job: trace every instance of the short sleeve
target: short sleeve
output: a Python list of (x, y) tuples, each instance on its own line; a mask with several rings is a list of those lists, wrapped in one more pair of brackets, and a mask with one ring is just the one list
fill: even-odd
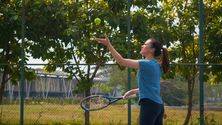
[(139, 60), (139, 70), (141, 70), (142, 71), (151, 69), (152, 65), (152, 62), (148, 60)]

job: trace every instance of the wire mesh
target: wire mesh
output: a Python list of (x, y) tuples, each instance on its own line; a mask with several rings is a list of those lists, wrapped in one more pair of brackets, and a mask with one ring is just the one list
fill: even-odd
[[(25, 116), (24, 124), (71, 124), (80, 125), (84, 124), (84, 112), (79, 105), (80, 100), (84, 97), (84, 93), (74, 93), (73, 91), (78, 83), (75, 79), (67, 79), (66, 74), (60, 71), (54, 72), (53, 73), (41, 72), (40, 69), (35, 69), (36, 71), (37, 77), (30, 81), (25, 79), (25, 106), (24, 110)], [(173, 79), (162, 79), (161, 84), (162, 96), (165, 103), (164, 125), (180, 125), (184, 123), (187, 114), (188, 106), (188, 94), (187, 96), (188, 85), (187, 81), (182, 77), (176, 77)], [(101, 67), (94, 80), (94, 84), (91, 89), (91, 94), (100, 94), (102, 93), (117, 96), (121, 95), (127, 91), (127, 69), (120, 70), (117, 65), (106, 65)], [(222, 123), (221, 119), (222, 107), (221, 103), (222, 101), (222, 84), (213, 84), (205, 82), (205, 121), (206, 125), (219, 125)], [(1, 124), (19, 124), (19, 84), (14, 84), (9, 80), (6, 85), (3, 103), (0, 108), (0, 120)], [(105, 124), (118, 125), (124, 125), (128, 124), (127, 117), (127, 101), (123, 100), (112, 105), (102, 110), (90, 112), (90, 123), (93, 125)], [(197, 78), (195, 78), (195, 82), (193, 90), (192, 110), (190, 116), (189, 124), (196, 125), (194, 124), (199, 124), (199, 87)], [(139, 124), (139, 111), (138, 98), (132, 99), (131, 112), (132, 119), (130, 124), (135, 125)], [(137, 87), (136, 78), (136, 71), (131, 71), (132, 83), (132, 88)], [(182, 67), (190, 68), (191, 64)]]

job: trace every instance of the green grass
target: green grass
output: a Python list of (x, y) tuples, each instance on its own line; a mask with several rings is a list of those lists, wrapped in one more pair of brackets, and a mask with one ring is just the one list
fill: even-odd
[[(56, 104), (42, 103), (44, 104), (38, 104), (30, 105), (32, 104), (25, 105), (25, 124), (28, 125), (82, 125), (84, 122), (84, 113), (82, 109), (81, 109), (79, 105), (74, 105), (68, 104), (64, 105)], [(103, 110), (92, 112), (90, 114), (90, 119), (91, 125), (127, 125), (127, 106), (122, 104), (123, 105), (114, 105), (107, 108)], [(19, 122), (19, 105), (1, 105), (0, 108), (1, 112), (0, 117), (0, 123), (4, 125), (17, 125)], [(165, 125), (181, 125), (183, 122), (186, 114), (186, 110), (165, 108), (166, 114), (164, 121)], [(217, 125), (222, 124), (222, 111), (206, 111), (206, 120), (207, 124), (212, 125)], [(139, 111), (138, 107), (132, 106), (132, 125), (138, 125), (138, 115)], [(198, 111), (193, 111), (191, 121), (192, 125), (198, 124), (198, 118), (199, 116)]]

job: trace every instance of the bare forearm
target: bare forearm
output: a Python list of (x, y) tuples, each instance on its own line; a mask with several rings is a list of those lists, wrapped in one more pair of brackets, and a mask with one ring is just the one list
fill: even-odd
[(105, 38), (96, 38), (95, 40), (104, 45), (107, 46), (107, 47), (111, 53), (111, 54), (118, 64), (124, 66), (132, 68), (137, 68), (135, 69), (139, 68), (139, 65), (138, 60), (128, 59), (123, 58), (115, 49), (111, 44), (108, 38), (107, 37)]
[(139, 90), (137, 87), (136, 89), (132, 89), (126, 92), (123, 96), (124, 100), (126, 98), (132, 97), (136, 96), (134, 95), (137, 94)]
[(132, 91), (132, 94), (137, 94), (139, 90), (139, 88), (134, 89), (130, 90)]
[(108, 48), (111, 53), (111, 54), (118, 64), (123, 65), (124, 65), (124, 63), (125, 59), (119, 54), (111, 44), (110, 44), (107, 46)]

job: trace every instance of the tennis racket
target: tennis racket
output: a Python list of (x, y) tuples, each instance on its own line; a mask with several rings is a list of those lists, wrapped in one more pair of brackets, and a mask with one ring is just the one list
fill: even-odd
[(81, 108), (85, 110), (86, 111), (93, 111), (100, 110), (105, 108), (111, 104), (112, 104), (124, 98), (122, 97), (114, 97), (103, 95), (93, 95), (86, 97), (82, 100), (81, 100), (80, 104)]

